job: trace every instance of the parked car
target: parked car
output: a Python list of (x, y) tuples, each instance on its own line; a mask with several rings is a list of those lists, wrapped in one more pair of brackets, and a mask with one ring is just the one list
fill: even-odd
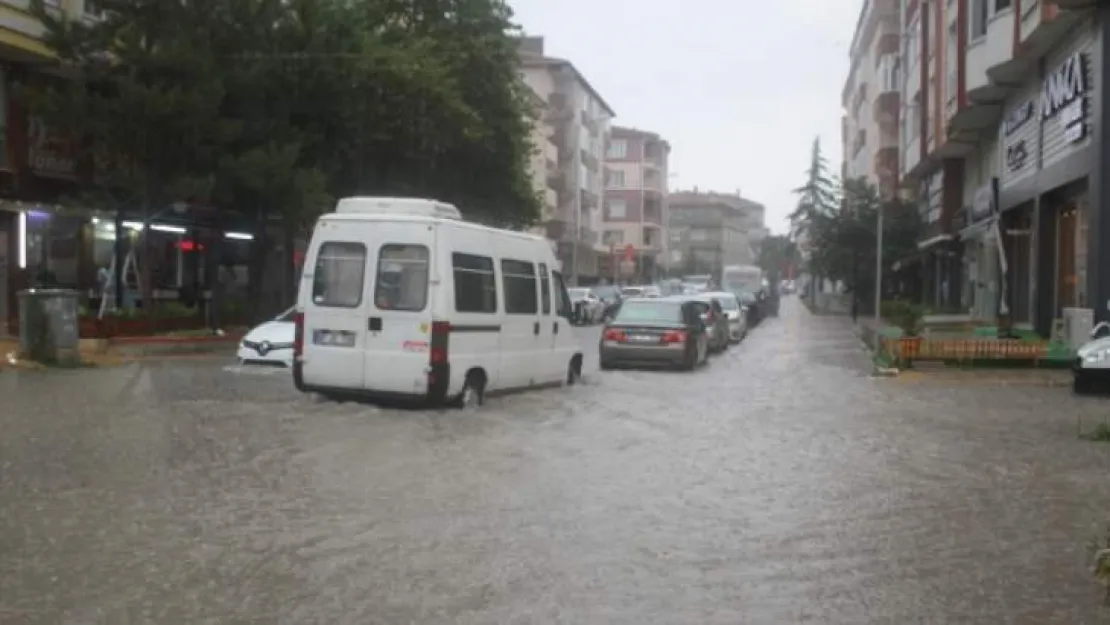
[(335, 210), (318, 218), (306, 255), (306, 267), (299, 286), (295, 327), (294, 383), (301, 392), (407, 398), (432, 404), (481, 405), (485, 393), (575, 383), (581, 372), (583, 354), (570, 324), (571, 306), (557, 258), (543, 237), (463, 221), (458, 208), (442, 202), (411, 198), (354, 197), (339, 200)]
[(593, 324), (601, 322), (604, 316), (606, 305), (591, 289), (579, 287), (567, 289), (568, 294), (575, 312), (573, 319), (582, 324)]
[(711, 298), (720, 305), (728, 322), (728, 336), (731, 343), (738, 343), (746, 337), (747, 331), (747, 310), (740, 302), (737, 296), (728, 292), (719, 291), (702, 294), (702, 297)]
[(620, 293), (620, 289), (615, 286), (609, 285), (594, 286), (591, 290), (604, 302), (604, 309), (603, 320), (608, 320), (613, 318), (619, 308), (622, 299)]
[(295, 317), (296, 310), (294, 306), (274, 318), (251, 329), (241, 341), (237, 353), (238, 360), (242, 364), (292, 367), (294, 359)]
[(694, 295), (682, 295), (669, 298), (676, 301), (692, 303), (705, 324), (709, 345), (710, 353), (718, 353), (728, 348), (730, 344), (728, 319), (719, 303), (704, 293), (698, 293)]
[(691, 370), (707, 362), (710, 346), (706, 325), (701, 318), (697, 302), (663, 298), (631, 298), (624, 301), (616, 317), (605, 327), (599, 347), (600, 368), (607, 370), (624, 365), (669, 365)]
[(1101, 322), (1093, 328), (1090, 336), (1091, 340), (1080, 347), (1073, 363), (1073, 391), (1079, 394), (1091, 392), (1100, 386), (1105, 388), (1110, 381), (1110, 324)]

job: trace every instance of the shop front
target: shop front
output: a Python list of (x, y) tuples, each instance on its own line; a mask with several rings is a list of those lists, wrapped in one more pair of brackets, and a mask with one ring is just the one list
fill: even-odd
[(1098, 145), (1094, 138), (1095, 118), (1102, 109), (1098, 100), (1097, 82), (1102, 68), (1099, 26), (1094, 20), (1079, 25), (1062, 46), (1043, 59), (1043, 71), (1008, 102), (999, 134), (1003, 163), (999, 184), (1000, 232), (1004, 242), (1006, 263), (1011, 267), (1008, 286), (1015, 324), (1031, 324), (1041, 335), (1050, 335), (1064, 308), (1093, 306), (1089, 293), (1088, 252), (1098, 242), (1088, 233), (1092, 201), (1091, 173), (1099, 170)]
[(997, 180), (993, 179), (975, 190), (972, 201), (965, 209), (966, 213), (965, 226), (958, 235), (963, 245), (963, 258), (965, 280), (962, 301), (973, 320), (992, 321), (1001, 314), (1009, 313), (1003, 275), (1005, 271), (1004, 257), (1001, 253), (997, 213)]

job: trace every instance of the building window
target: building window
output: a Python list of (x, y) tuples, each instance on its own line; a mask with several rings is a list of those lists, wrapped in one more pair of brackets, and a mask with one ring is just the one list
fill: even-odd
[(623, 231), (617, 230), (609, 230), (604, 233), (603, 242), (607, 245), (620, 245), (624, 243), (624, 235)]
[(538, 314), (537, 285), (534, 264), (526, 262), (508, 259), (502, 259), (501, 264), (503, 288), (505, 295), (505, 313), (510, 314), (524, 314), (533, 315)]
[(950, 105), (956, 101), (958, 90), (958, 73), (957, 68), (958, 62), (957, 39), (957, 23), (954, 21), (949, 24), (946, 46), (946, 57), (945, 62), (947, 67), (946, 98), (946, 103)]
[(969, 23), (970, 30), (969, 37), (973, 41), (986, 35), (989, 5), (990, 0), (970, 0), (970, 7), (971, 11)]
[(627, 157), (627, 147), (628, 149), (627, 141), (623, 139), (613, 139), (609, 145), (607, 153), (607, 158), (612, 159), (623, 159)]
[(691, 241), (707, 241), (709, 237), (707, 231), (703, 229), (691, 229), (689, 233), (689, 237)]
[(625, 171), (611, 170), (607, 171), (608, 183), (607, 187), (614, 188), (625, 188)]
[(621, 198), (613, 198), (608, 201), (609, 209), (609, 219), (625, 219), (627, 215), (627, 203), (625, 199)]
[(496, 280), (494, 274), (494, 264), (492, 258), (453, 252), (452, 257), (456, 312), (487, 313), (491, 314), (497, 312)]
[(1012, 0), (995, 0), (995, 13), (997, 13), (1005, 10), (1011, 8), (1012, 4)]

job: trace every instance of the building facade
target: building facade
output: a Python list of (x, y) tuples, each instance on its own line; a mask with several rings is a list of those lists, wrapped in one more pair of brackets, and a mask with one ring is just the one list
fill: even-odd
[[(1100, 271), (1099, 253), (1110, 240), (1110, 222), (1102, 218), (1110, 202), (1097, 173), (1110, 164), (1104, 139), (1108, 113), (1101, 97), (1107, 53), (1103, 40), (1108, 8), (1089, 1), (1049, 3), (1026, 0), (972, 0), (948, 5), (907, 3), (907, 39), (920, 38), (918, 73), (908, 71), (903, 93), (921, 103), (920, 112), (911, 111), (902, 138), (907, 179), (919, 197), (920, 212), (929, 229), (919, 246), (929, 289), (925, 302), (984, 322), (1002, 318), (1049, 336), (1066, 307), (1093, 308), (1097, 319), (1110, 315), (1110, 270)], [(926, 68), (942, 70), (943, 79), (929, 80)]]
[(602, 274), (622, 280), (653, 281), (659, 277), (666, 259), (668, 212), (668, 168), (670, 145), (657, 134), (630, 128), (613, 127), (606, 157), (606, 184), (603, 216), (604, 222), (602, 239), (609, 252), (602, 262)]
[(894, 196), (899, 178), (899, 116), (901, 103), (900, 8), (899, 0), (866, 0), (859, 16), (850, 51), (850, 71), (840, 96), (844, 114), (842, 121), (842, 179), (862, 178), (874, 185), (884, 197)]
[[(554, 141), (556, 130), (549, 118), (547, 102), (532, 90), (532, 102), (535, 114), (532, 127), (531, 138), (534, 149), (531, 156), (529, 168), (531, 175), (533, 191), (541, 198), (541, 212), (539, 223), (546, 224), (558, 218), (559, 210), (558, 194), (553, 185), (556, 184), (559, 165), (558, 149)], [(534, 234), (546, 236), (547, 231), (545, 226), (541, 225), (533, 229)]]
[(709, 273), (716, 275), (724, 265), (756, 264), (758, 248), (753, 246), (750, 235), (754, 233), (757, 239), (767, 233), (762, 220), (765, 210), (763, 205), (736, 194), (695, 191), (676, 191), (669, 195), (669, 274), (674, 275)]
[(591, 282), (598, 280), (601, 257), (608, 255), (608, 248), (602, 242), (602, 201), (605, 183), (604, 164), (610, 125), (616, 114), (571, 62), (545, 55), (543, 38), (529, 37), (521, 40), (520, 49), (525, 83), (547, 104), (546, 120), (553, 130), (552, 138), (558, 157), (557, 167), (549, 177), (549, 185), (555, 192), (558, 208), (544, 225), (548, 238), (556, 241), (565, 272), (572, 283)]

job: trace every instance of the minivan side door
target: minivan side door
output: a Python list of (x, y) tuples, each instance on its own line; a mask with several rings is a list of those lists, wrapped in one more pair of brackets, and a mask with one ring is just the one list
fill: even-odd
[(556, 343), (560, 329), (558, 326), (552, 294), (552, 278), (547, 263), (538, 263), (540, 297), (540, 329), (537, 359), (540, 370), (537, 375), (536, 383), (543, 384), (559, 381), (561, 368), (557, 362)]
[(532, 385), (538, 377), (542, 376), (544, 366), (541, 358), (537, 358), (541, 344), (540, 338), (541, 330), (537, 267), (533, 262), (503, 257), (499, 263), (505, 312), (501, 335), (501, 355), (500, 378), (504, 388), (522, 388)]

